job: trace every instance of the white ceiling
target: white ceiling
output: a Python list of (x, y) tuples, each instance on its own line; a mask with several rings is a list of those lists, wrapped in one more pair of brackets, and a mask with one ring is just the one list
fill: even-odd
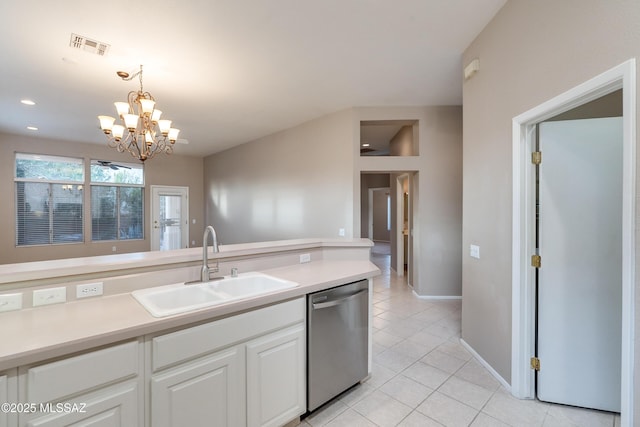
[[(176, 146), (176, 153), (202, 156), (285, 129), (328, 113), (354, 106), (460, 105), (462, 101), (462, 52), (507, 0), (326, 0), (313, 2), (306, 0), (113, 0), (106, 2), (79, 0), (7, 0), (0, 3), (0, 132), (105, 144), (96, 116), (100, 114), (116, 115), (112, 101), (124, 101), (128, 91), (138, 89), (138, 81), (123, 82), (114, 74), (118, 70), (134, 71), (144, 63), (144, 88), (155, 96), (158, 108), (182, 130), (180, 136), (190, 143)], [(103, 57), (69, 47), (71, 32), (110, 44), (110, 51)], [(19, 103), (26, 97), (38, 103), (32, 108)], [(30, 125), (39, 127), (37, 132), (25, 130)]]

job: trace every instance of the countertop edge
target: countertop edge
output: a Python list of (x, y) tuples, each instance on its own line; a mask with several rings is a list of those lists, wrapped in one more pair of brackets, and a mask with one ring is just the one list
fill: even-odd
[[(193, 262), (200, 262), (202, 258), (202, 247), (164, 251), (153, 251), (52, 260), (9, 264), (0, 264), (0, 285), (8, 283), (77, 275), (100, 272), (109, 272), (139, 268), (146, 268)], [(209, 260), (258, 255), (277, 252), (301, 250), (316, 248), (345, 247), (373, 247), (372, 240), (361, 238), (339, 238), (337, 239), (300, 239), (221, 245), (219, 252), (215, 253), (209, 248)]]

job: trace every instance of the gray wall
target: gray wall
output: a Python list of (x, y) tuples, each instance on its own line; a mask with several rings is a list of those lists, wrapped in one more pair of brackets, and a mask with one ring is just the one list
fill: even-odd
[[(222, 244), (307, 237), (338, 237), (338, 229), (344, 228), (346, 237), (358, 237), (361, 232), (361, 172), (388, 173), (402, 171), (418, 172), (413, 187), (416, 249), (413, 262), (419, 270), (413, 277), (413, 284), (417, 294), (431, 296), (457, 296), (461, 295), (462, 151), (462, 107), (440, 107), (422, 107), (356, 108), (342, 111), (313, 120), (292, 128), (207, 157), (204, 163), (206, 220), (215, 226)], [(364, 120), (418, 120), (413, 136), (419, 135), (419, 156), (359, 156), (360, 124)]]
[[(419, 156), (356, 156), (354, 174), (358, 175), (364, 171), (387, 172), (413, 172), (415, 177), (412, 187), (414, 215), (414, 243), (413, 264), (416, 268), (411, 281), (415, 291), (422, 296), (461, 296), (461, 277), (462, 167), (462, 139), (461, 126), (462, 122), (461, 107), (451, 106), (432, 107), (364, 107), (355, 109), (353, 129), (357, 129), (353, 145), (354, 153), (358, 150), (360, 122), (374, 120), (417, 120), (413, 135), (414, 143), (417, 139)], [(359, 185), (354, 191), (360, 191)], [(392, 196), (394, 191), (392, 182)]]
[(207, 222), (214, 226), (222, 243), (236, 243), (310, 237), (338, 237), (339, 228), (344, 228), (347, 238), (354, 235), (354, 214), (352, 129), (351, 110), (345, 110), (304, 123), (298, 126), (230, 149), (205, 158), (204, 165)]
[(404, 156), (419, 155), (419, 151), (414, 153), (413, 130), (413, 126), (403, 126), (398, 132), (391, 140), (389, 145), (390, 147), (390, 156)]
[(0, 133), (0, 194), (4, 195), (0, 208), (0, 264), (77, 257), (113, 254), (112, 247), (116, 245), (117, 253), (124, 253), (150, 251), (150, 185), (189, 186), (189, 212), (191, 219), (196, 221), (195, 226), (190, 220), (190, 231), (189, 242), (196, 240), (195, 246), (201, 246), (204, 215), (203, 195), (203, 162), (202, 158), (174, 154), (167, 156), (161, 154), (145, 163), (144, 224), (144, 240), (91, 242), (91, 216), (89, 199), (90, 191), (84, 193), (84, 243), (22, 247), (15, 247), (15, 195), (14, 170), (15, 152), (56, 155), (60, 156), (83, 157), (87, 163), (92, 159), (99, 159), (124, 162), (137, 162), (130, 155), (118, 152), (104, 144), (75, 143), (64, 141), (7, 134)]
[[(464, 178), (463, 183), (463, 296), (462, 337), (502, 376), (510, 382), (511, 371), (511, 289), (512, 197), (511, 134), (512, 118), (627, 60), (640, 55), (640, 9), (637, 0), (541, 0), (537, 1), (509, 1), (464, 53), (463, 65), (475, 58), (480, 58), (480, 71), (463, 85)], [(478, 260), (468, 257), (469, 244), (480, 244), (482, 258)], [(635, 409), (636, 425), (640, 425), (639, 382), (636, 369), (636, 396)], [(640, 333), (640, 323), (636, 320), (636, 338)], [(640, 306), (636, 305), (636, 313), (640, 312)], [(636, 344), (636, 355), (640, 353)]]

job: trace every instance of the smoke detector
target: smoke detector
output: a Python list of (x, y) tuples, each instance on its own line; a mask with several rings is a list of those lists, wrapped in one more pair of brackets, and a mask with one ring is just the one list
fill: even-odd
[(106, 43), (94, 40), (78, 34), (72, 33), (71, 36), (69, 46), (73, 48), (82, 50), (102, 56), (106, 55), (110, 45)]

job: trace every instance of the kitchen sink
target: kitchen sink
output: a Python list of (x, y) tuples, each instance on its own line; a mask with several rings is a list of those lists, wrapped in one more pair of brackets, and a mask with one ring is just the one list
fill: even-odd
[(195, 310), (242, 299), (249, 298), (281, 290), (297, 287), (297, 283), (276, 278), (262, 273), (251, 272), (240, 274), (236, 277), (226, 276), (221, 279), (186, 285), (182, 283), (138, 290), (131, 293), (134, 298), (155, 317), (163, 317)]
[(297, 283), (275, 278), (261, 273), (246, 273), (241, 274), (236, 277), (225, 277), (224, 279), (209, 282), (205, 285), (217, 293), (232, 298), (243, 298), (298, 286)]

